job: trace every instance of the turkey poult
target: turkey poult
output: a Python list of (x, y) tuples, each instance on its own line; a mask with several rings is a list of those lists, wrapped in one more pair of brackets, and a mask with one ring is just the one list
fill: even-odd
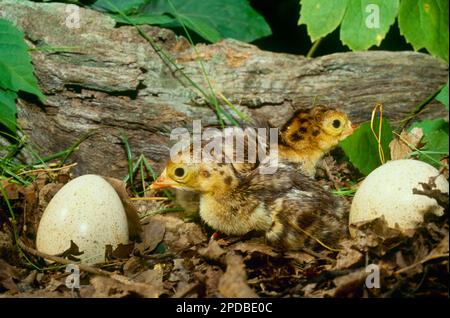
[(279, 156), (281, 160), (296, 164), (299, 171), (308, 176), (313, 177), (318, 163), (322, 157), (337, 145), (339, 141), (343, 140), (353, 132), (353, 126), (347, 115), (343, 112), (326, 106), (316, 106), (310, 109), (299, 109), (293, 115), (282, 127), (279, 134)]
[(296, 250), (304, 248), (314, 249), (327, 248), (336, 248), (340, 238), (347, 234), (347, 224), (343, 219), (344, 209), (339, 200), (323, 188), (320, 184), (298, 172), (294, 165), (280, 163), (275, 173), (271, 174), (261, 174), (261, 165), (250, 171), (243, 172), (236, 169), (233, 164), (212, 162), (202, 163), (192, 163), (179, 157), (177, 160), (169, 162), (160, 176), (152, 185), (152, 189), (172, 188), (197, 192), (200, 198), (200, 217), (213, 229), (228, 235), (243, 235), (252, 231), (264, 232), (268, 243), (281, 250)]

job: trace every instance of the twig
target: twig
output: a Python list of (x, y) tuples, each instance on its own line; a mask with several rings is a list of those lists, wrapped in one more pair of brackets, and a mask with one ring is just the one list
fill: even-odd
[(170, 200), (169, 198), (165, 197), (132, 197), (134, 198), (129, 198), (129, 200), (134, 201), (165, 201)]
[(418, 262), (403, 268), (396, 271), (395, 274), (399, 274), (407, 271), (419, 265), (421, 265), (432, 260), (444, 258), (449, 258), (449, 253), (443, 253), (445, 254), (441, 254), (433, 256), (427, 257), (424, 259)]
[[(20, 173), (17, 174), (18, 176), (21, 175), (34, 173), (47, 172), (53, 172), (66, 169), (69, 168), (71, 168), (77, 165), (77, 163), (74, 163), (60, 167), (52, 168), (45, 168), (30, 170), (24, 171)], [(11, 177), (10, 179), (12, 179)]]
[[(47, 254), (36, 250), (26, 245), (22, 240), (18, 239), (17, 242), (20, 247), (27, 252), (35, 256), (50, 260), (65, 265), (74, 264), (74, 262), (70, 260), (60, 257)], [(82, 270), (92, 274), (106, 276), (113, 278), (114, 274), (85, 264), (77, 263), (76, 265)]]
[(329, 257), (322, 254), (318, 253), (306, 248), (302, 248), (302, 252), (303, 251), (306, 253), (319, 259), (324, 259), (329, 261), (333, 263), (334, 262), (336, 262), (337, 261)]

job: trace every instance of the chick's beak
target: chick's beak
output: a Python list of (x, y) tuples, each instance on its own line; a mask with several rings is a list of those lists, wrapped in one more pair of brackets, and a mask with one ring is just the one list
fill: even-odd
[(358, 126), (357, 124), (352, 124), (354, 123), (349, 122), (347, 127), (345, 129), (342, 134), (342, 137), (345, 138), (352, 134), (354, 131)]
[(171, 179), (167, 177), (166, 170), (164, 170), (162, 174), (151, 184), (150, 189), (157, 190), (167, 188), (173, 188), (177, 187), (178, 184), (174, 181)]

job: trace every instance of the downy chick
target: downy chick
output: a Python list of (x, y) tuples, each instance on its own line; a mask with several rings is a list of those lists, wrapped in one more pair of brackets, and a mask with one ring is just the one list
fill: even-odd
[(161, 175), (152, 185), (152, 189), (172, 188), (193, 191), (199, 194), (200, 200), (200, 216), (206, 223), (214, 229), (228, 235), (243, 235), (251, 231), (257, 231), (264, 232), (269, 244), (282, 250), (297, 250), (303, 248), (315, 249), (328, 247), (335, 248), (339, 239), (346, 233), (346, 222), (342, 219), (343, 209), (339, 201), (323, 188), (315, 181), (299, 173), (294, 166), (287, 164), (279, 164), (278, 170), (273, 174), (261, 174), (260, 166), (248, 173), (241, 173), (230, 163), (189, 163), (185, 161), (176, 159), (177, 163), (170, 160)]
[(294, 163), (298, 165), (298, 169), (306, 175), (312, 177), (315, 175), (316, 167), (321, 158), (337, 145), (339, 141), (343, 140), (353, 132), (352, 124), (347, 115), (343, 112), (324, 106), (316, 106), (310, 109), (303, 109), (297, 110), (294, 114), (282, 127), (279, 134), (279, 159)]

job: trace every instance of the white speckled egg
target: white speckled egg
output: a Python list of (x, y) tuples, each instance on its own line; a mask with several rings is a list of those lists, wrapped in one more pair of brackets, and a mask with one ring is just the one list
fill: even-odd
[(129, 239), (127, 219), (123, 205), (118, 195), (114, 189), (108, 182), (98, 175), (85, 175), (74, 179), (62, 187), (52, 199), (43, 214), (38, 229), (36, 243), (37, 249), (42, 252), (53, 255), (61, 253), (69, 248), (71, 239), (84, 253), (79, 258), (85, 263), (92, 264), (105, 261), (105, 246), (110, 244), (115, 248), (119, 243), (127, 244)]
[[(413, 194), (413, 189), (416, 188), (422, 191), (422, 187), (419, 183), (428, 183), (430, 177), (439, 176), (439, 171), (432, 166), (424, 162), (416, 160), (407, 159), (401, 160), (390, 161), (371, 172), (362, 183), (356, 193), (352, 203), (349, 219), (349, 223), (353, 224), (364, 221), (369, 221), (379, 217), (383, 216), (390, 227), (395, 228), (397, 225), (400, 230), (412, 229), (422, 222), (425, 213), (429, 212), (439, 215), (443, 215), (443, 208), (438, 205), (435, 199), (430, 198), (424, 195)], [(437, 188), (444, 193), (449, 193), (449, 183), (441, 174), (435, 181)], [(354, 231), (350, 230), (350, 234), (354, 235)]]

